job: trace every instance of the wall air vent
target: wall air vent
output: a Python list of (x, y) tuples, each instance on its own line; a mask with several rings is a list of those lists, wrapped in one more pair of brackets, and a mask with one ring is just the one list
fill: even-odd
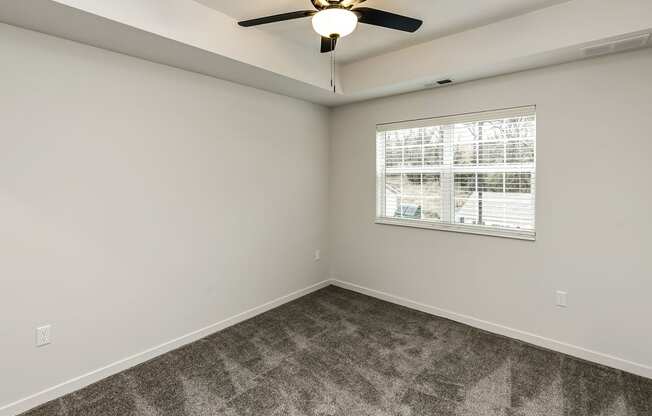
[(641, 48), (646, 46), (650, 38), (649, 32), (644, 34), (622, 39), (615, 40), (597, 45), (593, 45), (583, 48), (582, 52), (585, 57), (589, 57), (603, 55)]

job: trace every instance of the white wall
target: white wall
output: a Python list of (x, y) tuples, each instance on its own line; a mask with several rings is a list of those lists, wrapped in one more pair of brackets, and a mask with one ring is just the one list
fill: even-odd
[[(448, 315), (578, 354), (652, 377), (652, 261), (651, 180), (652, 50), (647, 50), (568, 64), (438, 89), (366, 102), (337, 108), (332, 115), (330, 218), (332, 277), (452, 312)], [(534, 104), (538, 105), (537, 242), (531, 242), (375, 224), (375, 127), (377, 123), (519, 106)], [(554, 304), (556, 289), (569, 291), (569, 309), (557, 308)]]
[[(312, 262), (313, 249), (330, 247), (332, 274), (336, 278), (614, 357), (615, 363), (652, 376), (652, 330), (650, 301), (652, 264), (648, 254), (652, 241), (652, 213), (649, 118), (652, 113), (651, 49), (347, 106), (329, 112), (322, 107), (0, 24), (0, 265), (0, 406), (173, 339), (324, 279), (329, 256), (318, 263)], [(538, 105), (538, 240), (530, 242), (373, 224), (375, 193), (375, 123), (529, 104)], [(53, 324), (53, 345), (34, 348), (34, 327), (46, 323)], [(553, 306), (555, 289), (569, 290), (569, 309)]]
[[(0, 24), (0, 248), (0, 406), (206, 326), (326, 278), (326, 260), (313, 262), (313, 249), (326, 250), (328, 128), (328, 110), (315, 105)], [(34, 345), (34, 327), (46, 323), (53, 324), (53, 345), (37, 349)]]

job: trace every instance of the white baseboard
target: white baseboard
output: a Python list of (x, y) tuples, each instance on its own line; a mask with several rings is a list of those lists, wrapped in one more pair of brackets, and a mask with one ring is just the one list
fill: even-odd
[(9, 404), (0, 406), (0, 416), (14, 416), (52, 400), (73, 392), (103, 379), (149, 360), (155, 357), (195, 341), (284, 304), (327, 286), (331, 283), (329, 279), (283, 296), (213, 324), (164, 343), (74, 378)]
[(332, 279), (330, 283), (339, 287), (427, 313), (445, 318), (497, 334), (520, 340), (538, 346), (585, 360), (621, 370), (648, 378), (652, 378), (652, 367), (607, 354), (591, 350), (509, 327), (425, 304), (401, 297), (348, 282), (336, 279)]
[(336, 279), (329, 279), (291, 293), (208, 326), (120, 360), (9, 404), (0, 407), (0, 416), (14, 416), (54, 399), (73, 392), (112, 375), (132, 367), (175, 349), (198, 340), (209, 335), (327, 286), (331, 284), (393, 303), (462, 323), (494, 333), (517, 339), (545, 348), (649, 378), (652, 378), (652, 367), (541, 336), (432, 306), (380, 291)]

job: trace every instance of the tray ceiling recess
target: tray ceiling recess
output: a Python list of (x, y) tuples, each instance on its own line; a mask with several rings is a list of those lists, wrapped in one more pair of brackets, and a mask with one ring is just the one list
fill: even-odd
[[(316, 45), (316, 36), (311, 19), (299, 19), (247, 28), (238, 25), (239, 21), (291, 11), (311, 10), (309, 0), (249, 1), (195, 0), (22, 0), (0, 2), (0, 22), (20, 27), (273, 92), (329, 106), (335, 106), (368, 99), (430, 88), (445, 88), (449, 85), (492, 76), (652, 46), (649, 35), (652, 31), (652, 2), (644, 0), (486, 0), (471, 7), (459, 0), (366, 0), (364, 5), (354, 1), (351, 11), (362, 8), (377, 9), (424, 22), (417, 32), (393, 30), (358, 20), (354, 31), (337, 43), (337, 93), (333, 94), (330, 82), (330, 56)], [(439, 85), (440, 80), (452, 80)]]

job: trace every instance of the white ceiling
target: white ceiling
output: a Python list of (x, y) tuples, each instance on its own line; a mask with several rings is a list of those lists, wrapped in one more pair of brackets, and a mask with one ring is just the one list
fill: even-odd
[[(346, 63), (366, 58), (476, 27), (484, 25), (564, 2), (569, 0), (367, 0), (363, 6), (381, 9), (424, 20), (424, 24), (418, 32), (412, 34), (361, 24), (353, 34), (341, 40), (338, 45), (337, 54), (339, 62)], [(252, 0), (240, 1), (218, 0), (194, 0), (219, 11), (238, 20), (243, 20), (292, 11), (313, 9), (309, 0)], [(319, 49), (319, 39), (312, 29), (310, 19), (300, 19), (261, 26), (257, 29), (241, 29), (245, 30), (261, 30), (300, 45), (314, 49), (316, 54)]]
[[(424, 18), (427, 24), (422, 33), (412, 35), (371, 27), (361, 27), (359, 32), (344, 40), (340, 52), (355, 60), (337, 66), (337, 94), (331, 90), (329, 56), (318, 53), (316, 36), (311, 29), (309, 20), (280, 24), (263, 29), (238, 27), (236, 20), (303, 8), (302, 0), (22, 0), (18, 1), (0, 1), (0, 22), (22, 27), (171, 66), (329, 106), (431, 88), (436, 80), (450, 78), (454, 84), (587, 58), (586, 48), (612, 44), (611, 52), (642, 47), (652, 47), (652, 41), (647, 41), (652, 30), (652, 2), (648, 0), (425, 0), (400, 1), (368, 0), (370, 6)], [(219, 4), (219, 10), (211, 10), (199, 1)], [(379, 33), (383, 40), (380, 44), (365, 33)], [(404, 42), (419, 44), (403, 49)], [(291, 30), (292, 24), (301, 25), (300, 30)], [(437, 8), (446, 9), (447, 13), (437, 14)], [(529, 13), (523, 11), (542, 7)], [(235, 18), (220, 10), (235, 14)]]

